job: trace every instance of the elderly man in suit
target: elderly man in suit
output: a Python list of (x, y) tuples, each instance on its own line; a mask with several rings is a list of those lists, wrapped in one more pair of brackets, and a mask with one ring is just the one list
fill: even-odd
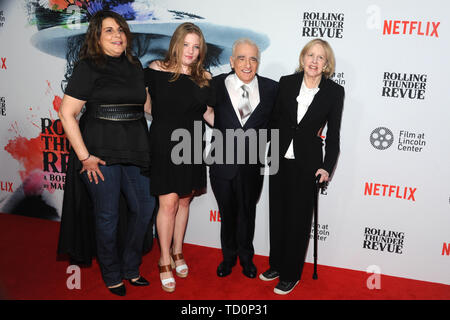
[[(217, 268), (217, 276), (224, 277), (231, 273), (238, 256), (243, 269), (243, 274), (250, 278), (255, 278), (257, 273), (253, 260), (254, 252), (253, 243), (256, 207), (262, 189), (263, 179), (262, 168), (265, 163), (251, 161), (252, 156), (251, 152), (262, 152), (258, 148), (265, 148), (264, 142), (260, 147), (258, 130), (268, 129), (268, 124), (277, 93), (278, 83), (270, 79), (256, 75), (260, 60), (260, 54), (257, 45), (249, 39), (239, 39), (234, 44), (230, 61), (233, 71), (228, 74), (222, 74), (213, 78), (213, 84), (216, 89), (216, 99), (214, 128), (220, 131), (224, 137), (227, 131), (234, 130), (235, 134), (234, 145), (238, 139), (237, 136), (255, 134), (256, 139), (251, 142), (247, 138), (244, 148), (238, 149), (235, 144), (232, 148), (236, 153), (232, 157), (226, 154), (229, 148), (223, 148), (223, 163), (213, 163), (210, 168), (210, 179), (212, 188), (218, 204), (221, 218), (221, 244), (223, 256), (223, 260)], [(232, 163), (224, 159), (234, 159)]]

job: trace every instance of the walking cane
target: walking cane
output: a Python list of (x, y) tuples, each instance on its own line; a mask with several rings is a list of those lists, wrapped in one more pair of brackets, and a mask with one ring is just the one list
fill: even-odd
[(320, 174), (316, 177), (315, 184), (314, 204), (313, 208), (314, 230), (314, 254), (313, 252), (314, 260), (314, 266), (313, 279), (316, 280), (318, 279), (317, 270), (317, 251), (318, 231), (318, 201), (319, 191), (321, 188), (321, 194), (324, 194), (324, 190), (326, 189), (326, 184), (325, 182), (319, 183), (320, 179), (321, 179), (321, 175)]

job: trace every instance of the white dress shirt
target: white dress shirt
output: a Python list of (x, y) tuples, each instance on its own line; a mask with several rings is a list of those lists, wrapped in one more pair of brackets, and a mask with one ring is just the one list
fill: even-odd
[(237, 75), (234, 73), (226, 77), (225, 81), (225, 85), (229, 94), (234, 110), (242, 126), (243, 126), (250, 116), (243, 119), (241, 119), (239, 112), (238, 107), (241, 103), (242, 95), (243, 91), (241, 86), (245, 84), (247, 86), (249, 95), (250, 106), (252, 113), (258, 105), (260, 101), (258, 81), (256, 76), (250, 83), (246, 84), (239, 79)]
[[(308, 109), (316, 94), (319, 91), (319, 87), (310, 89), (306, 86), (303, 80), (300, 90), (300, 92), (296, 99), (298, 103), (297, 112), (297, 125), (301, 121)], [(293, 139), (291, 142), (286, 153), (285, 153), (284, 157), (288, 159), (295, 159), (293, 147)]]

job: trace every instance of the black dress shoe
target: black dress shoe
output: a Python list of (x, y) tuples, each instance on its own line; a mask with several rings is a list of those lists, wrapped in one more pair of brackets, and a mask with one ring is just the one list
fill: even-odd
[(274, 280), (279, 277), (279, 272), (276, 271), (270, 268), (269, 269), (259, 275), (259, 278), (264, 281), (270, 281)]
[(243, 270), (242, 272), (246, 277), (251, 278), (255, 278), (257, 274), (257, 270), (255, 265), (253, 263), (245, 266), (243, 266)]
[(223, 262), (221, 263), (220, 263), (217, 269), (217, 276), (220, 277), (224, 277), (230, 275), (232, 271), (232, 266), (229, 265)]
[(131, 285), (136, 286), (148, 286), (149, 284), (149, 283), (146, 279), (141, 276), (136, 280), (134, 281), (130, 279), (127, 281), (129, 281)]
[(280, 281), (276, 287), (274, 289), (274, 293), (282, 295), (285, 295), (291, 292), (299, 282), (300, 281)]
[(124, 284), (121, 285), (121, 286), (113, 288), (108, 288), (110, 292), (116, 295), (121, 296), (125, 296), (126, 294), (126, 289)]

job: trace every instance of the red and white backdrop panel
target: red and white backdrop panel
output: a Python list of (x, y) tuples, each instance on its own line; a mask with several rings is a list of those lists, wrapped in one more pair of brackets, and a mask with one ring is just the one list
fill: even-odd
[[(341, 133), (341, 152), (335, 173), (326, 194), (319, 197), (319, 264), (365, 271), (372, 265), (383, 274), (450, 284), (450, 138), (447, 128), (450, 117), (450, 95), (446, 79), (450, 71), (447, 58), (450, 53), (450, 5), (445, 1), (342, 1), (338, 4), (331, 0), (316, 2), (294, 0), (278, 2), (229, 0), (225, 2), (168, 0), (164, 1), (128, 1), (135, 13), (130, 23), (133, 32), (160, 34), (167, 39), (179, 22), (190, 17), (202, 27), (207, 41), (225, 49), (218, 59), (219, 63), (210, 69), (214, 75), (229, 71), (228, 58), (232, 37), (247, 36), (256, 38), (262, 50), (259, 74), (276, 80), (296, 70), (300, 50), (311, 39), (319, 37), (328, 41), (334, 50), (337, 63), (333, 80), (344, 86), (346, 93)], [(37, 5), (52, 10), (67, 10), (67, 1), (3, 1), (0, 6), (0, 212), (34, 215), (59, 221), (61, 212), (68, 144), (56, 113), (63, 94), (61, 87), (67, 64), (65, 53), (67, 33), (52, 32), (59, 27), (38, 30), (40, 22), (32, 8)], [(209, 184), (207, 193), (193, 200), (185, 242), (219, 248), (220, 214)], [(255, 244), (256, 254), (269, 255), (268, 196), (267, 175), (257, 210)], [(156, 45), (167, 48), (168, 41), (153, 40)], [(153, 56), (141, 55), (144, 65)], [(312, 250), (308, 251), (307, 261), (312, 261)], [(72, 32), (66, 25), (58, 28)], [(176, 13), (182, 20), (173, 19)]]

